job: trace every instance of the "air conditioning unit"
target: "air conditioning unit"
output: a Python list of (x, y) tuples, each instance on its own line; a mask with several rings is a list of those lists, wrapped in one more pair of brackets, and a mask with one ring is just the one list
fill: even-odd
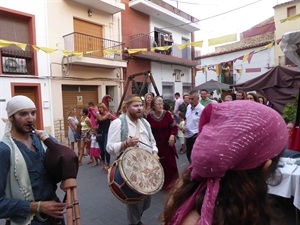
[(3, 56), (2, 59), (2, 69), (3, 73), (16, 74), (26, 74), (28, 73), (26, 65), (26, 59), (22, 58), (11, 57), (7, 57)]

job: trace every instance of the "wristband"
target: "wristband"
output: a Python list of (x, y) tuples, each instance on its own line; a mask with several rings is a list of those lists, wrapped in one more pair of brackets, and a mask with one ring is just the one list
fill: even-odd
[(37, 213), (40, 213), (41, 201), (39, 201), (38, 204), (37, 209)]

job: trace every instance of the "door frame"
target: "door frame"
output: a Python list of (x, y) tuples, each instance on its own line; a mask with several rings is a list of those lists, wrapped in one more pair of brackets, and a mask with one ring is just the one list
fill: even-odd
[(44, 129), (43, 122), (43, 116), (42, 105), (41, 88), (41, 84), (39, 83), (11, 83), (11, 95), (14, 96), (17, 94), (15, 88), (16, 87), (32, 87), (32, 93), (34, 94), (35, 98), (34, 102), (36, 106), (37, 112), (38, 117), (36, 119), (36, 123), (35, 125), (37, 129)]

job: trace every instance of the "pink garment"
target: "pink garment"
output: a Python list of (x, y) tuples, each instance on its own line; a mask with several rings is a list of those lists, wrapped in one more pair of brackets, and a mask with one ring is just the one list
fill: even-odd
[(192, 163), (190, 167), (192, 180), (203, 180), (202, 184), (198, 188), (195, 192), (177, 211), (174, 216), (171, 224), (176, 225), (181, 224), (182, 220), (187, 214), (195, 202), (197, 194), (206, 187), (204, 199), (200, 215), (199, 225), (211, 225), (212, 223), (215, 203), (219, 189), (219, 178), (224, 177), (226, 170), (247, 170), (255, 168), (262, 164), (266, 161), (275, 157), (282, 152), (286, 145), (288, 138), (288, 134), (285, 123), (281, 116), (274, 110), (264, 105), (251, 101), (239, 100), (217, 104), (210, 104), (206, 106), (201, 116), (199, 126), (199, 134), (192, 149), (191, 158)]

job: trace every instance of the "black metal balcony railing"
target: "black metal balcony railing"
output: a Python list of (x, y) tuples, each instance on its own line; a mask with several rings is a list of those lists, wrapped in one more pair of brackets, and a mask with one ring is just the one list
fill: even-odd
[(33, 52), (29, 51), (15, 50), (14, 47), (6, 47), (8, 48), (1, 49), (1, 55), (2, 69), (2, 73), (9, 74), (34, 74), (33, 63)]
[(80, 33), (74, 32), (63, 36), (64, 40), (65, 48), (67, 50), (82, 52), (83, 52), (84, 56), (96, 57), (100, 57), (112, 59), (116, 59), (121, 60), (122, 58), (122, 52), (123, 44), (120, 42), (115, 41), (103, 38), (92, 36)]
[[(161, 47), (163, 46), (158, 46), (157, 43), (153, 37), (147, 34), (140, 33), (135, 35), (130, 36), (131, 40), (127, 47), (130, 48), (145, 48), (149, 49), (149, 51), (154, 47)], [(191, 60), (192, 59), (191, 55), (192, 51), (192, 47), (187, 47), (181, 50), (177, 47), (180, 45), (173, 43), (171, 49), (167, 51), (163, 51), (157, 50), (154, 52), (158, 53), (167, 54), (176, 57), (184, 59)], [(195, 55), (200, 55), (200, 51), (199, 50), (195, 50)]]

